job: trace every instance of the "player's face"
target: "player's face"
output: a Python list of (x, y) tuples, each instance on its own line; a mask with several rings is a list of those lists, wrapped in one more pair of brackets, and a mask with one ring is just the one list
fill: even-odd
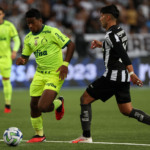
[(100, 19), (99, 19), (102, 26), (102, 27), (106, 29), (107, 27), (107, 16), (108, 18), (107, 14), (105, 14), (101, 13), (100, 15)]
[(2, 22), (5, 15), (0, 9), (0, 22)]
[(40, 31), (42, 27), (42, 19), (37, 19), (34, 17), (30, 18), (26, 18), (27, 24), (31, 32), (36, 33)]

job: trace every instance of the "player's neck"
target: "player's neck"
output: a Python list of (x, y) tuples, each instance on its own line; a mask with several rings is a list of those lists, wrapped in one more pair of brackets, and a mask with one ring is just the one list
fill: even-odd
[(109, 30), (110, 27), (116, 25), (116, 22), (114, 20), (113, 22), (109, 22), (106, 28), (106, 30)]

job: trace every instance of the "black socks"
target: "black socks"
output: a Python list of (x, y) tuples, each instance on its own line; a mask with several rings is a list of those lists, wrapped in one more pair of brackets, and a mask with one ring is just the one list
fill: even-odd
[(90, 130), (92, 115), (91, 108), (91, 104), (81, 104), (81, 113), (80, 118), (83, 131), (83, 136), (86, 137), (90, 137), (91, 135), (90, 134)]
[(143, 111), (136, 109), (133, 108), (130, 114), (129, 113), (129, 117), (135, 118), (136, 119), (140, 122), (142, 122), (146, 124), (150, 125), (150, 116), (144, 113)]

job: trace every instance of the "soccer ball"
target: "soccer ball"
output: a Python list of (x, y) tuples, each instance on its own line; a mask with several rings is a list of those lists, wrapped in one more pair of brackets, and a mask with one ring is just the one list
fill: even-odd
[(22, 140), (23, 136), (22, 132), (17, 128), (15, 127), (11, 127), (9, 128), (4, 131), (3, 138), (5, 143), (11, 146), (17, 146)]

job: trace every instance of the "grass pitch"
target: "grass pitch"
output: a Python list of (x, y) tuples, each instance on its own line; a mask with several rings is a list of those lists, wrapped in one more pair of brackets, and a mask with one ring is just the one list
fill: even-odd
[[(2, 89), (0, 92), (0, 150), (31, 150), (35, 149), (40, 150), (109, 150), (150, 150), (150, 126), (140, 123), (136, 120), (128, 117), (123, 116), (119, 111), (114, 97), (105, 103), (97, 101), (92, 104), (92, 115), (93, 113), (92, 122), (92, 129), (91, 129), (93, 140), (96, 143), (90, 144), (72, 144), (68, 142), (80, 136), (82, 133), (80, 122), (80, 104), (79, 99), (85, 89), (62, 89), (59, 95), (64, 96), (65, 100), (65, 114), (63, 119), (59, 121), (56, 120), (54, 112), (48, 113), (43, 114), (44, 125), (44, 129), (47, 140), (47, 142), (43, 143), (39, 143), (29, 144), (23, 141), (16, 147), (10, 147), (5, 144), (2, 140), (3, 133), (7, 128), (12, 127), (18, 127), (22, 131), (23, 135), (23, 140), (27, 140), (31, 138), (34, 134), (30, 121), (30, 99), (28, 90), (13, 90), (12, 113), (8, 114), (3, 114), (4, 108), (4, 101)], [(132, 103), (134, 107), (140, 109), (149, 114), (150, 114), (150, 88), (135, 88), (131, 90)], [(65, 143), (60, 141), (68, 141)], [(141, 144), (148, 144), (146, 145), (139, 145)], [(123, 144), (127, 142), (129, 144)], [(138, 145), (134, 145), (134, 143)]]

